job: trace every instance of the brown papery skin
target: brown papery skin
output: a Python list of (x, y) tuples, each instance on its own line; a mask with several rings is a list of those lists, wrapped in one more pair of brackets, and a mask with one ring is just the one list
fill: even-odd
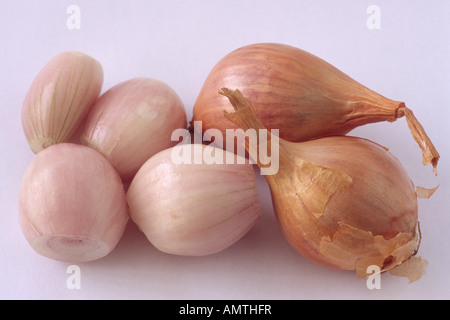
[[(287, 240), (297, 251), (310, 260), (324, 267), (357, 271), (358, 276), (363, 275), (369, 265), (376, 264), (385, 271), (410, 258), (416, 248), (417, 237), (416, 230), (418, 223), (418, 205), (414, 185), (400, 162), (382, 146), (365, 139), (346, 136), (331, 136), (303, 142), (292, 143), (282, 139), (276, 144), (268, 143), (269, 153), (273, 156), (279, 155), (279, 170), (274, 174), (265, 176), (271, 191), (273, 207), (280, 227)], [(226, 117), (243, 129), (264, 129), (263, 124), (256, 117), (252, 103), (237, 90), (233, 91), (225, 88), (220, 92), (229, 99), (235, 110), (231, 113), (226, 113)], [(264, 168), (263, 162), (258, 160), (258, 166)], [(247, 150), (251, 150), (250, 146), (247, 140)], [(269, 134), (271, 142), (274, 138)]]
[[(414, 237), (418, 219), (418, 206), (414, 185), (401, 163), (390, 153), (381, 146), (373, 142), (361, 138), (345, 136), (332, 136), (301, 143), (280, 142), (280, 148), (288, 149), (291, 159), (300, 158), (326, 168), (331, 168), (343, 171), (351, 178), (352, 182), (349, 188), (334, 194), (329, 199), (321, 216), (317, 218), (312, 216), (307, 210), (303, 211), (299, 210), (297, 190), (305, 186), (295, 184), (293, 189), (283, 182), (301, 172), (292, 171), (291, 160), (280, 161), (280, 169), (277, 176), (267, 176), (272, 190), (284, 197), (274, 196), (274, 207), (281, 229), (292, 246), (308, 258), (326, 267), (341, 269), (341, 266), (328, 263), (327, 258), (318, 253), (320, 242), (325, 234), (331, 237), (339, 228), (339, 223), (344, 223), (361, 230), (372, 232), (373, 236), (380, 235), (387, 239), (391, 239), (400, 233), (410, 233)], [(298, 237), (307, 233), (309, 237)]]
[(411, 110), (407, 109), (403, 102), (391, 100), (362, 85), (329, 63), (314, 55), (298, 48), (282, 44), (272, 43), (256, 43), (239, 48), (225, 56), (214, 66), (203, 85), (193, 108), (193, 121), (202, 121), (202, 131), (215, 127), (225, 133), (225, 129), (234, 129), (238, 127), (223, 116), (223, 111), (232, 112), (233, 110), (226, 98), (217, 94), (217, 90), (224, 87), (239, 89), (243, 95), (253, 102), (257, 117), (267, 129), (279, 129), (279, 136), (287, 141), (298, 142), (331, 135), (343, 135), (355, 128), (366, 124), (384, 121), (392, 122), (405, 115), (413, 136), (422, 150), (424, 157), (424, 164), (432, 164), (436, 167), (439, 155)]

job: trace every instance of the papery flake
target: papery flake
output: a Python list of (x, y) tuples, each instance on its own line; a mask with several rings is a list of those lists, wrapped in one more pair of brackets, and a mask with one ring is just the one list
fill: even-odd
[(428, 189), (430, 188), (416, 187), (416, 191), (417, 197), (421, 198), (425, 198), (426, 199), (430, 198), (439, 187), (439, 185), (434, 188)]
[(424, 259), (420, 257), (412, 257), (398, 266), (390, 270), (389, 269), (389, 273), (396, 276), (405, 277), (409, 278), (409, 283), (411, 283), (418, 280), (422, 277), (425, 272), (427, 265), (428, 267), (428, 262)]
[(344, 172), (340, 170), (320, 166), (302, 159), (297, 158), (295, 159), (296, 165), (294, 166), (295, 170), (292, 175), (292, 182), (299, 198), (313, 215), (318, 218), (322, 215), (329, 199), (335, 192), (346, 190), (352, 185), (352, 178)]
[(399, 233), (393, 238), (386, 240), (383, 236), (379, 235), (374, 236), (371, 232), (365, 231), (342, 222), (341, 222), (338, 229), (332, 237), (324, 237), (321, 239), (319, 252), (326, 257), (329, 262), (336, 265), (345, 270), (356, 270), (358, 279), (368, 277), (367, 268), (372, 265), (378, 265), (382, 271), (387, 271), (394, 267), (399, 265), (410, 257), (417, 245), (418, 236), (410, 233)]

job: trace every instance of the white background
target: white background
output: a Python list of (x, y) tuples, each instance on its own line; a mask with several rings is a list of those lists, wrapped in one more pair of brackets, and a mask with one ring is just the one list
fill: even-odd
[[(450, 299), (449, 164), (450, 148), (447, 140), (450, 116), (450, 0), (407, 0), (286, 1), (238, 0), (218, 1), (214, 0), (90, 1), (46, 1), (2, 0), (0, 4), (0, 148), (1, 152), (0, 235), (0, 298), (6, 299)], [(422, 165), (421, 154), (403, 119), (390, 123), (371, 124), (354, 130), (351, 134), (371, 139), (386, 146), (402, 162), (416, 185), (427, 187), (441, 186), (432, 198), (419, 200), (419, 215), (423, 237), (419, 255), (430, 262), (426, 274), (417, 282), (408, 285), (408, 279), (382, 275), (380, 290), (368, 290), (365, 280), (357, 280), (353, 272), (328, 270), (314, 265), (299, 255), (287, 244), (276, 225), (268, 189), (262, 176), (257, 176), (263, 214), (256, 226), (238, 243), (218, 254), (199, 258), (173, 256), (156, 251), (131, 221), (118, 247), (109, 255), (95, 262), (78, 264), (81, 271), (81, 289), (70, 290), (66, 285), (68, 263), (50, 260), (35, 253), (24, 239), (17, 221), (17, 196), (23, 173), (33, 156), (24, 137), (21, 125), (21, 103), (34, 77), (49, 59), (62, 51), (79, 50), (93, 56), (102, 63), (105, 75), (103, 91), (120, 82), (138, 76), (150, 77), (164, 81), (175, 89), (184, 102), (189, 119), (197, 95), (208, 73), (218, 60), (234, 49), (254, 42), (279, 42), (302, 48), (323, 58), (368, 87), (392, 99), (404, 101), (415, 113), (441, 154), (437, 177), (433, 176), (431, 167)], [(67, 6), (77, 4), (81, 10), (81, 29), (72, 31), (66, 27)], [(370, 5), (378, 5), (381, 11), (381, 29), (371, 30), (365, 24), (370, 15), (366, 11)]]

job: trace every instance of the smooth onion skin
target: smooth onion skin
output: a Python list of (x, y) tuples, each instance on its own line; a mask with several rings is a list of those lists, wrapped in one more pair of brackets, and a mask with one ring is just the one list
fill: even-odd
[(67, 143), (61, 143), (49, 147), (37, 154), (27, 168), (21, 186), (19, 196), (19, 222), (26, 239), (34, 250), (45, 257), (57, 260), (75, 262), (91, 261), (104, 257), (112, 251), (122, 236), (129, 218), (127, 208), (125, 191), (121, 179), (108, 161), (99, 153), (85, 146)]
[(123, 180), (129, 182), (146, 160), (158, 152), (173, 146), (179, 142), (171, 140), (171, 135), (174, 130), (187, 127), (187, 119), (183, 103), (175, 91), (167, 84), (159, 80), (148, 78), (133, 78), (116, 85), (104, 93), (95, 104), (86, 121), (81, 140), (82, 144), (91, 147), (104, 155), (113, 165)]
[[(190, 149), (192, 145), (178, 145), (172, 148), (162, 151), (148, 160), (137, 173), (127, 192), (127, 198), (130, 210), (130, 217), (138, 226), (152, 244), (160, 251), (176, 255), (189, 256), (202, 256), (217, 253), (229, 247), (243, 237), (255, 224), (260, 216), (260, 212), (254, 172), (251, 164), (175, 164), (171, 157), (171, 152)], [(207, 146), (197, 145), (203, 149)]]
[(203, 132), (213, 127), (225, 133), (227, 129), (234, 129), (238, 127), (223, 116), (224, 111), (229, 112), (234, 111), (226, 98), (216, 92), (223, 87), (238, 89), (253, 103), (257, 117), (267, 129), (280, 129), (279, 137), (292, 142), (304, 141), (323, 136), (345, 134), (357, 127), (368, 123), (380, 121), (394, 121), (397, 117), (397, 109), (405, 104), (390, 100), (365, 87), (325, 61), (303, 50), (288, 45), (273, 43), (258, 43), (239, 48), (226, 55), (212, 69), (202, 87), (193, 108), (193, 121), (202, 121)]

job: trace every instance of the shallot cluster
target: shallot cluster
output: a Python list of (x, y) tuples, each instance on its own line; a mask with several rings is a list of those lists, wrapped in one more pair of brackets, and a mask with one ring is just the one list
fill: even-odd
[[(385, 148), (372, 141), (347, 135), (353, 128), (373, 122), (390, 121), (405, 116), (412, 135), (422, 151), (424, 165), (431, 164), (435, 173), (440, 156), (421, 124), (403, 102), (391, 100), (360, 84), (327, 62), (303, 50), (282, 44), (260, 43), (238, 48), (221, 59), (206, 78), (193, 107), (193, 117), (189, 127), (184, 104), (173, 88), (160, 80), (141, 77), (121, 82), (102, 93), (103, 71), (101, 64), (92, 57), (80, 52), (63, 52), (49, 61), (33, 81), (23, 103), (22, 122), (25, 135), (35, 155), (24, 175), (19, 195), (19, 222), (26, 239), (36, 252), (51, 259), (76, 262), (98, 260), (114, 250), (131, 219), (155, 248), (164, 253), (183, 256), (201, 256), (215, 254), (228, 248), (245, 236), (256, 224), (261, 215), (254, 166), (259, 167), (269, 186), (274, 212), (281, 232), (296, 251), (315, 264), (331, 269), (352, 270), (361, 278), (368, 276), (367, 270), (375, 265), (382, 271), (416, 280), (424, 273), (427, 261), (417, 256), (421, 239), (417, 198), (430, 197), (437, 188), (431, 190), (415, 187), (400, 161)], [(231, 142), (236, 138), (242, 145), (234, 146)], [(200, 135), (203, 141), (191, 138)]]
[[(255, 173), (251, 164), (225, 163), (226, 159), (235, 158), (234, 154), (222, 154), (223, 149), (200, 148), (201, 144), (191, 150), (189, 145), (177, 146), (178, 140), (172, 137), (177, 130), (187, 133), (187, 119), (183, 103), (177, 93), (166, 83), (152, 78), (133, 78), (117, 84), (100, 95), (103, 78), (102, 66), (94, 58), (79, 52), (63, 52), (48, 62), (34, 80), (23, 103), (22, 124), (31, 149), (36, 154), (26, 171), (19, 194), (19, 221), (25, 237), (33, 249), (41, 255), (57, 260), (77, 262), (97, 260), (112, 252), (122, 236), (130, 217), (156, 248), (166, 253), (197, 256), (215, 253), (227, 248), (244, 236), (253, 226), (260, 216)], [(198, 155), (207, 162), (211, 152), (222, 157), (220, 164), (197, 163)], [(184, 162), (174, 163), (177, 154), (185, 158)], [(78, 141), (74, 140), (74, 132), (82, 130)]]

